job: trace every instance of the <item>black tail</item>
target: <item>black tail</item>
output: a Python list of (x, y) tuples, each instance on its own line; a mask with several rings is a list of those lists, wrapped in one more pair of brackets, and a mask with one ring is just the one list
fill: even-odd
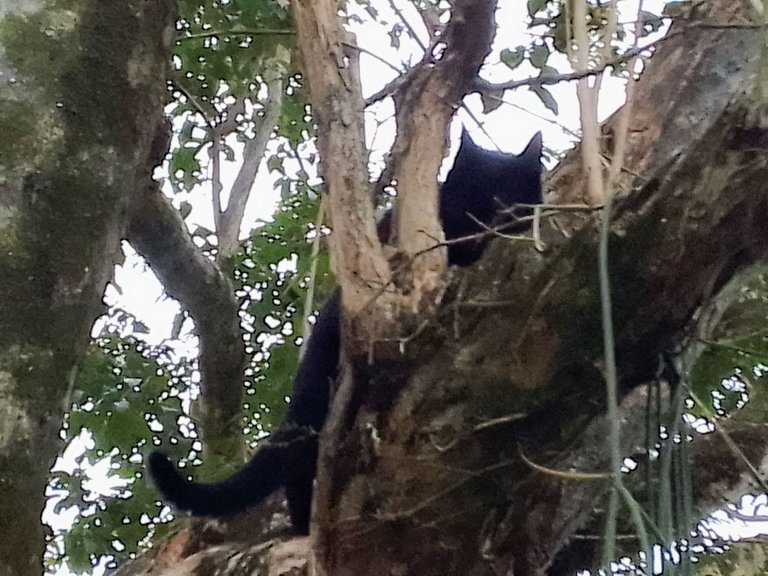
[(157, 487), (167, 501), (178, 509), (190, 512), (194, 515), (223, 517), (233, 515), (259, 503), (283, 485), (283, 446), (265, 444), (244, 467), (227, 479), (218, 483), (207, 484), (192, 482), (183, 477), (165, 455), (159, 452), (154, 452), (149, 455), (148, 463), (149, 471)]

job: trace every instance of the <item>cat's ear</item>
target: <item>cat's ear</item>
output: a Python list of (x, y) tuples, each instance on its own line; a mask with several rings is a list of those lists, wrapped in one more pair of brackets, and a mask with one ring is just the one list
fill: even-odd
[(518, 158), (524, 161), (526, 165), (538, 167), (539, 171), (541, 168), (542, 144), (542, 134), (539, 130), (532, 138)]
[(454, 159), (453, 170), (460, 172), (465, 169), (469, 169), (477, 164), (482, 156), (484, 151), (476, 145), (465, 128), (462, 128), (459, 148)]

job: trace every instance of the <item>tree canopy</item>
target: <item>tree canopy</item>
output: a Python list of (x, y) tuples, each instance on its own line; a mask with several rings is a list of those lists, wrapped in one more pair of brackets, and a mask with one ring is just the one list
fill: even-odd
[[(607, 566), (641, 569), (651, 556), (668, 573), (693, 573), (692, 557), (727, 567), (735, 556), (742, 574), (761, 573), (760, 541), (723, 558), (706, 556), (726, 542), (710, 516), (726, 500), (732, 520), (764, 519), (764, 503), (735, 507), (747, 491), (765, 495), (764, 399), (767, 235), (763, 4), (725, 1), (652, 3), (530, 0), (524, 6), (490, 0), (387, 2), (315, 0), (50, 0), (0, 8), (0, 304), (0, 335), (0, 515), (14, 522), (0, 522), (0, 574), (23, 576), (49, 571), (193, 574), (208, 565), (214, 573), (295, 573), (344, 574), (561, 574)], [(341, 287), (344, 352), (328, 423), (322, 432), (311, 539), (299, 542), (287, 534), (281, 498), (222, 524), (173, 518), (144, 473), (147, 453), (159, 446), (199, 480), (226, 478), (282, 422), (302, 350), (318, 310), (337, 286)], [(509, 123), (508, 132), (522, 132), (508, 110), (523, 101), (545, 130), (547, 202), (526, 217), (532, 228), (523, 237), (488, 228), (489, 249), (471, 269), (447, 269), (436, 185), (454, 117), (479, 134)], [(165, 339), (151, 338), (139, 312), (123, 307), (114, 268), (119, 262), (147, 267), (180, 307)], [(597, 122), (602, 85), (623, 85), (627, 103), (603, 123)], [(255, 223), (249, 209), (270, 182), (280, 195), (272, 216)], [(393, 208), (388, 239), (376, 232), (376, 210)], [(511, 14), (525, 21), (526, 35), (512, 35), (502, 20)], [(566, 153), (547, 138), (557, 130), (578, 144)], [(388, 46), (368, 42), (367, 35), (388, 38)]]

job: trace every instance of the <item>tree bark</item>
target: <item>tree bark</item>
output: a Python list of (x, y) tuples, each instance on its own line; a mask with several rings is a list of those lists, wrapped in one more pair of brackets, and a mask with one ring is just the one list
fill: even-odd
[(143, 184), (141, 194), (135, 195), (128, 235), (129, 242), (148, 262), (170, 296), (177, 299), (194, 319), (200, 343), (199, 361), (204, 401), (199, 418), (207, 453), (232, 458), (243, 457), (243, 447), (240, 419), (242, 411), (243, 373), (247, 360), (238, 316), (239, 306), (234, 294), (232, 285), (217, 265), (205, 256), (194, 244), (181, 216), (163, 195), (157, 183), (148, 179)]
[[(558, 218), (574, 236), (567, 238), (548, 219), (542, 227), (547, 250), (540, 255), (531, 247), (497, 241), (454, 297), (445, 315), (415, 341), (400, 370), (355, 384), (365, 391), (337, 459), (337, 477), (347, 480), (335, 497), (332, 574), (375, 573), (385, 567), (400, 566), (405, 574), (503, 574), (513, 566), (516, 575), (543, 574), (557, 550), (577, 526), (559, 523), (563, 513), (575, 513), (569, 501), (590, 502), (578, 481), (570, 483), (535, 472), (520, 456), (519, 449), (533, 462), (558, 468), (559, 454), (582, 441), (584, 426), (603, 410), (602, 344), (597, 276), (597, 227), (593, 217)], [(755, 31), (734, 28), (713, 30), (695, 25), (667, 40), (649, 65), (635, 98), (637, 117), (646, 123), (632, 133), (629, 172), (640, 175), (635, 189), (618, 202), (610, 232), (610, 264), (619, 372), (624, 391), (653, 377), (658, 354), (681, 346), (697, 310), (743, 266), (764, 260), (768, 253), (764, 223), (768, 212), (768, 189), (763, 176), (768, 163), (758, 122), (763, 105), (753, 98), (760, 42)], [(549, 182), (565, 197), (567, 185), (583, 192), (576, 154), (571, 155)], [(586, 472), (605, 471), (608, 458), (595, 458)], [(718, 14), (743, 18), (728, 5)], [(491, 533), (488, 547), (479, 537)]]
[(128, 222), (130, 200), (151, 173), (152, 144), (164, 126), (162, 119), (167, 61), (173, 30), (173, 2), (83, 0), (72, 3), (68, 10), (18, 11), (5, 14), (4, 50), (0, 64), (5, 80), (0, 88), (0, 173), (1, 233), (0, 296), (4, 311), (0, 318), (0, 413), (0, 518), (0, 574), (11, 576), (40, 575), (44, 544), (44, 528), (40, 520), (49, 470), (60, 447), (59, 435), (77, 365), (87, 345), (91, 325), (102, 309), (101, 298), (106, 283), (111, 279)]

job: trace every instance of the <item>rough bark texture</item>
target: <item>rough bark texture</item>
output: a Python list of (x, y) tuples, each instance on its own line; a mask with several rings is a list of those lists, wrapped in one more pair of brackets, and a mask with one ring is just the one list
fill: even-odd
[[(541, 225), (546, 250), (541, 254), (528, 244), (495, 241), (475, 269), (464, 272), (446, 297), (439, 316), (410, 342), (401, 362), (375, 365), (366, 375), (357, 375), (344, 419), (333, 433), (333, 484), (317, 494), (326, 512), (319, 571), (330, 574), (543, 575), (606, 488), (603, 482), (568, 480), (536, 470), (523, 459), (555, 469), (597, 472), (607, 469), (608, 453), (602, 448), (604, 392), (597, 265), (598, 230), (593, 216), (560, 216)], [(742, 267), (768, 257), (768, 196), (766, 136), (760, 122), (762, 103), (753, 100), (761, 32), (745, 29), (707, 28), (698, 24), (685, 31), (678, 29), (662, 44), (638, 86), (630, 132), (628, 175), (636, 175), (633, 189), (618, 200), (609, 238), (619, 372), (623, 391), (624, 439), (627, 450), (636, 449), (642, 420), (643, 391), (635, 387), (653, 376), (659, 352), (675, 350), (695, 323), (698, 309)], [(582, 198), (579, 153), (573, 153), (548, 181), (559, 199)], [(745, 22), (742, 7), (727, 0), (714, 0), (696, 13), (719, 24)], [(698, 486), (703, 503), (718, 492), (743, 486), (744, 473), (723, 474), (703, 475), (707, 487)], [(713, 439), (697, 445), (710, 458), (735, 458)], [(755, 463), (765, 459), (765, 445), (746, 433), (748, 457)], [(212, 573), (252, 574), (253, 563), (234, 570), (212, 561)], [(754, 419), (763, 420), (764, 409), (755, 405)], [(172, 573), (157, 563), (155, 573)], [(731, 459), (734, 471), (744, 469)]]
[[(438, 188), (435, 178), (446, 150), (446, 143), (453, 112), (465, 94), (491, 48), (495, 27), (496, 2), (487, 0), (468, 0), (454, 3), (450, 23), (441, 39), (444, 48), (430, 47), (421, 65), (414, 69), (395, 94), (398, 130), (386, 173), (397, 181), (396, 226), (396, 247), (410, 258), (418, 256), (413, 263), (413, 276), (417, 283), (416, 290), (429, 295), (444, 282), (442, 275), (445, 255), (442, 250), (434, 250), (435, 244), (443, 238), (439, 222)], [(438, 59), (432, 52), (441, 52)]]
[[(318, 125), (318, 146), (321, 156), (321, 170), (329, 195), (334, 232), (330, 238), (334, 269), (342, 291), (344, 355), (359, 364), (372, 359), (397, 356), (395, 343), (426, 314), (432, 314), (444, 287), (443, 271), (446, 257), (439, 250), (426, 251), (439, 237), (436, 177), (445, 147), (445, 137), (453, 110), (470, 88), (482, 62), (489, 51), (494, 27), (494, 0), (459, 0), (455, 2), (443, 37), (444, 53), (439, 57), (429, 51), (397, 95), (400, 148), (389, 160), (396, 163), (392, 173), (398, 175), (400, 207), (398, 221), (398, 247), (406, 257), (386, 260), (374, 226), (363, 134), (363, 105), (356, 54), (345, 49), (346, 35), (337, 16), (334, 0), (296, 0), (292, 3), (299, 43), (313, 103), (313, 113)], [(315, 569), (321, 574), (334, 572), (331, 529), (338, 518), (330, 502), (345, 479), (337, 477), (335, 465), (336, 453), (347, 419), (346, 406), (351, 400), (353, 375), (344, 365), (336, 403), (326, 423), (327, 442), (321, 447), (315, 503)]]
[(322, 156), (320, 169), (329, 197), (334, 229), (330, 242), (336, 276), (343, 290), (343, 307), (355, 313), (361, 310), (370, 302), (377, 291), (388, 285), (390, 278), (389, 267), (383, 254), (375, 229), (373, 206), (370, 200), (363, 120), (363, 101), (355, 52), (344, 47), (350, 41), (338, 18), (336, 3), (332, 0), (294, 0), (292, 4), (299, 44), (313, 104), (313, 115), (318, 127), (318, 147)]
[[(713, 121), (712, 114), (719, 114), (753, 75), (759, 52), (757, 44), (759, 33), (749, 27), (755, 24), (749, 20), (746, 3), (715, 0), (696, 6), (696, 19), (676, 21), (665, 39), (655, 50), (636, 88), (634, 99), (637, 104), (629, 120), (627, 151), (623, 165), (625, 184), (639, 174), (639, 183), (677, 155), (685, 152), (692, 142), (701, 140)], [(578, 148), (568, 156), (568, 161), (561, 163), (547, 182), (551, 194), (562, 202), (581, 202), (586, 198), (586, 184), (581, 171)], [(618, 118), (615, 114), (603, 125), (604, 143), (611, 144)], [(740, 24), (748, 27), (740, 30)]]
[[(403, 369), (368, 382), (364, 400), (337, 461), (338, 477), (348, 479), (344, 491), (336, 496), (337, 517), (347, 520), (336, 525), (333, 574), (375, 573), (385, 567), (400, 567), (402, 573), (443, 574), (543, 573), (574, 526), (563, 528), (562, 514), (575, 512), (563, 505), (585, 488), (533, 472), (518, 456), (519, 446), (530, 460), (557, 468), (558, 453), (580, 441), (583, 426), (603, 409), (600, 321), (597, 281), (597, 228), (589, 217), (570, 240), (545, 224), (546, 251), (497, 242), (454, 299), (455, 310), (413, 346), (415, 350)], [(634, 148), (628, 167), (640, 183), (617, 207), (609, 241), (620, 376), (626, 389), (652, 376), (658, 352), (676, 349), (696, 312), (742, 265), (763, 260), (768, 253), (764, 224), (768, 211), (768, 188), (763, 177), (768, 161), (756, 123), (761, 107), (751, 99), (759, 41), (752, 31), (693, 28), (666, 42), (645, 73), (653, 88), (637, 93), (636, 111), (648, 123), (632, 132)], [(577, 173), (574, 154), (551, 181), (561, 194), (567, 186), (561, 175)], [(491, 547), (481, 546), (480, 534), (493, 533)], [(508, 423), (490, 430), (482, 423), (497, 420)], [(590, 471), (606, 469), (605, 463), (596, 458)], [(374, 537), (377, 544), (375, 555), (365, 553)], [(719, 18), (733, 11), (728, 3)], [(403, 390), (393, 403), (393, 390)], [(670, 64), (684, 55), (684, 63)]]
[[(501, 574), (513, 567), (515, 574), (542, 574), (578, 524), (565, 519), (577, 511), (563, 502), (591, 502), (605, 488), (598, 485), (590, 495), (578, 482), (568, 483), (532, 472), (516, 453), (519, 445), (531, 460), (558, 468), (558, 453), (580, 441), (583, 426), (602, 409), (601, 345), (596, 267), (597, 231), (589, 219), (570, 241), (545, 229), (548, 250), (541, 256), (531, 248), (498, 244), (488, 252), (486, 273), (474, 271), (442, 324), (455, 330), (430, 333), (414, 345), (413, 359), (389, 378), (385, 373), (363, 385), (366, 399), (337, 459), (338, 477), (348, 479), (344, 491), (336, 495), (337, 524), (332, 574), (374, 573), (393, 566), (408, 574)], [(639, 88), (631, 130), (631, 151), (627, 167), (641, 186), (617, 207), (611, 238), (611, 261), (620, 374), (626, 388), (652, 376), (658, 352), (675, 348), (696, 311), (740, 266), (766, 258), (768, 242), (764, 231), (768, 194), (762, 175), (768, 159), (758, 145), (760, 103), (750, 100), (759, 45), (755, 32), (736, 29), (711, 30), (703, 27), (677, 33), (660, 48)], [(549, 182), (560, 195), (581, 191), (581, 178), (563, 179), (581, 170), (574, 153)], [(730, 3), (711, 3), (703, 16), (743, 21)], [(511, 416), (506, 426), (496, 426), (493, 434), (481, 423)], [(604, 470), (607, 462), (595, 457), (587, 471)], [(374, 538), (376, 553), (365, 554)], [(403, 391), (391, 405), (394, 390)], [(491, 532), (490, 545), (480, 537)]]
[(101, 308), (101, 295), (112, 272), (128, 222), (130, 200), (151, 172), (152, 143), (162, 124), (167, 59), (173, 27), (173, 3), (154, 0), (86, 0), (72, 3), (67, 10), (5, 14), (0, 93), (0, 206), (0, 303), (0, 422), (0, 554), (0, 574), (7, 576), (39, 576), (44, 542), (40, 516), (50, 467), (60, 447), (59, 433), (77, 363), (85, 349), (91, 326)]

